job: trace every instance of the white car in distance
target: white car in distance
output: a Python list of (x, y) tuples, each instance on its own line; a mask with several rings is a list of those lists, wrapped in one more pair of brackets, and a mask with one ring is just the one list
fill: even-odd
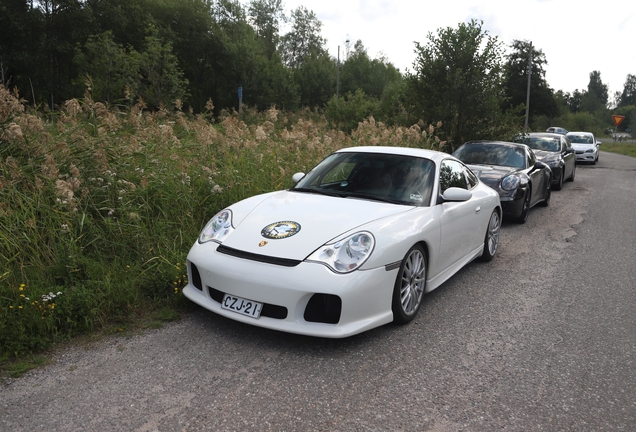
[(565, 135), (570, 141), (575, 150), (577, 163), (582, 162), (590, 163), (594, 165), (599, 161), (599, 149), (601, 142), (596, 140), (595, 136), (589, 132), (569, 132)]

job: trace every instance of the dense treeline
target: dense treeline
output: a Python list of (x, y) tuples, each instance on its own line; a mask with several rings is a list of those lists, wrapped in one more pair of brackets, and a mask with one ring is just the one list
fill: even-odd
[(387, 124), (409, 126), (421, 120), (427, 123), (443, 122), (440, 133), (455, 144), (467, 139), (506, 137), (524, 124), (527, 81), (527, 59), (532, 50), (530, 127), (538, 131), (555, 125), (601, 133), (611, 125), (611, 113), (627, 115), (621, 131), (636, 123), (636, 75), (627, 75), (624, 90), (611, 96), (598, 71), (591, 71), (588, 88), (568, 93), (551, 89), (545, 80), (545, 55), (526, 41), (515, 41), (508, 47), (482, 29), (482, 22), (472, 21), (428, 35), (426, 42), (414, 43), (415, 59), (412, 70), (398, 71), (386, 57), (371, 59), (361, 40), (344, 50), (341, 63), (327, 52), (319, 21), (314, 13), (304, 7), (285, 12), (282, 0), (115, 0), (0, 0), (0, 84), (16, 89), (34, 108), (57, 110), (67, 100), (83, 97), (87, 90), (93, 100), (112, 106), (131, 106), (141, 100), (148, 109), (183, 107), (195, 113), (212, 112), (216, 118), (224, 110), (238, 110), (240, 86), (244, 104), (264, 111), (272, 106), (289, 111), (305, 108), (324, 112), (331, 124), (345, 131), (354, 130), (360, 121), (371, 116)]

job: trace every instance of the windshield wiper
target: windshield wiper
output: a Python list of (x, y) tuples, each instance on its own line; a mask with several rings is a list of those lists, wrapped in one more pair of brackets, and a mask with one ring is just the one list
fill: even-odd
[(341, 197), (342, 195), (336, 192), (323, 189), (311, 188), (293, 188), (289, 190), (291, 191), (300, 192), (312, 193), (330, 196), (335, 197)]
[(350, 197), (355, 198), (360, 198), (378, 201), (390, 203), (395, 204), (405, 204), (401, 201), (397, 200), (386, 197), (377, 196), (377, 195), (363, 193), (357, 192), (347, 192), (339, 195), (346, 198)]

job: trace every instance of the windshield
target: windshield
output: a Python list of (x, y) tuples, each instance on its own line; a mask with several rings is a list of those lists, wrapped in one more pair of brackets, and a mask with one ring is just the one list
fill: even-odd
[(583, 144), (594, 144), (592, 136), (585, 134), (568, 134), (567, 136), (570, 140), (572, 143)]
[(541, 150), (553, 152), (557, 152), (560, 151), (560, 145), (559, 140), (555, 138), (543, 137), (528, 137), (523, 140), (523, 143), (527, 145), (531, 148), (537, 150)]
[(493, 165), (521, 168), (525, 168), (525, 153), (523, 148), (506, 145), (502, 145), (476, 143), (472, 144), (465, 144), (456, 151), (453, 155), (466, 164)]
[(294, 186), (291, 190), (295, 191), (324, 194), (335, 196), (368, 199), (407, 205), (428, 206), (431, 198), (436, 165), (430, 160), (415, 157), (389, 154), (345, 152), (330, 155), (318, 165)]

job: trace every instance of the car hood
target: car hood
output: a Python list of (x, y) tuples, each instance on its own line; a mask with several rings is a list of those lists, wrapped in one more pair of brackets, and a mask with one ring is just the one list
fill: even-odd
[(501, 179), (507, 175), (511, 173), (515, 172), (519, 170), (518, 168), (503, 166), (489, 165), (473, 165), (469, 165), (469, 167), (478, 177), (482, 182), (494, 189), (497, 190), (499, 184)]
[(542, 150), (533, 150), (534, 153), (537, 158), (537, 160), (547, 163), (551, 161), (558, 160), (560, 155), (560, 153), (558, 152), (554, 152)]
[[(280, 191), (245, 201), (232, 206), (234, 231), (223, 242), (224, 246), (247, 252), (281, 258), (302, 260), (322, 245), (344, 234), (357, 229), (370, 222), (408, 211), (415, 207), (351, 198), (341, 198), (300, 192)], [(261, 234), (267, 227), (278, 222), (289, 222), (300, 228), (296, 233), (282, 238), (267, 238)]]

